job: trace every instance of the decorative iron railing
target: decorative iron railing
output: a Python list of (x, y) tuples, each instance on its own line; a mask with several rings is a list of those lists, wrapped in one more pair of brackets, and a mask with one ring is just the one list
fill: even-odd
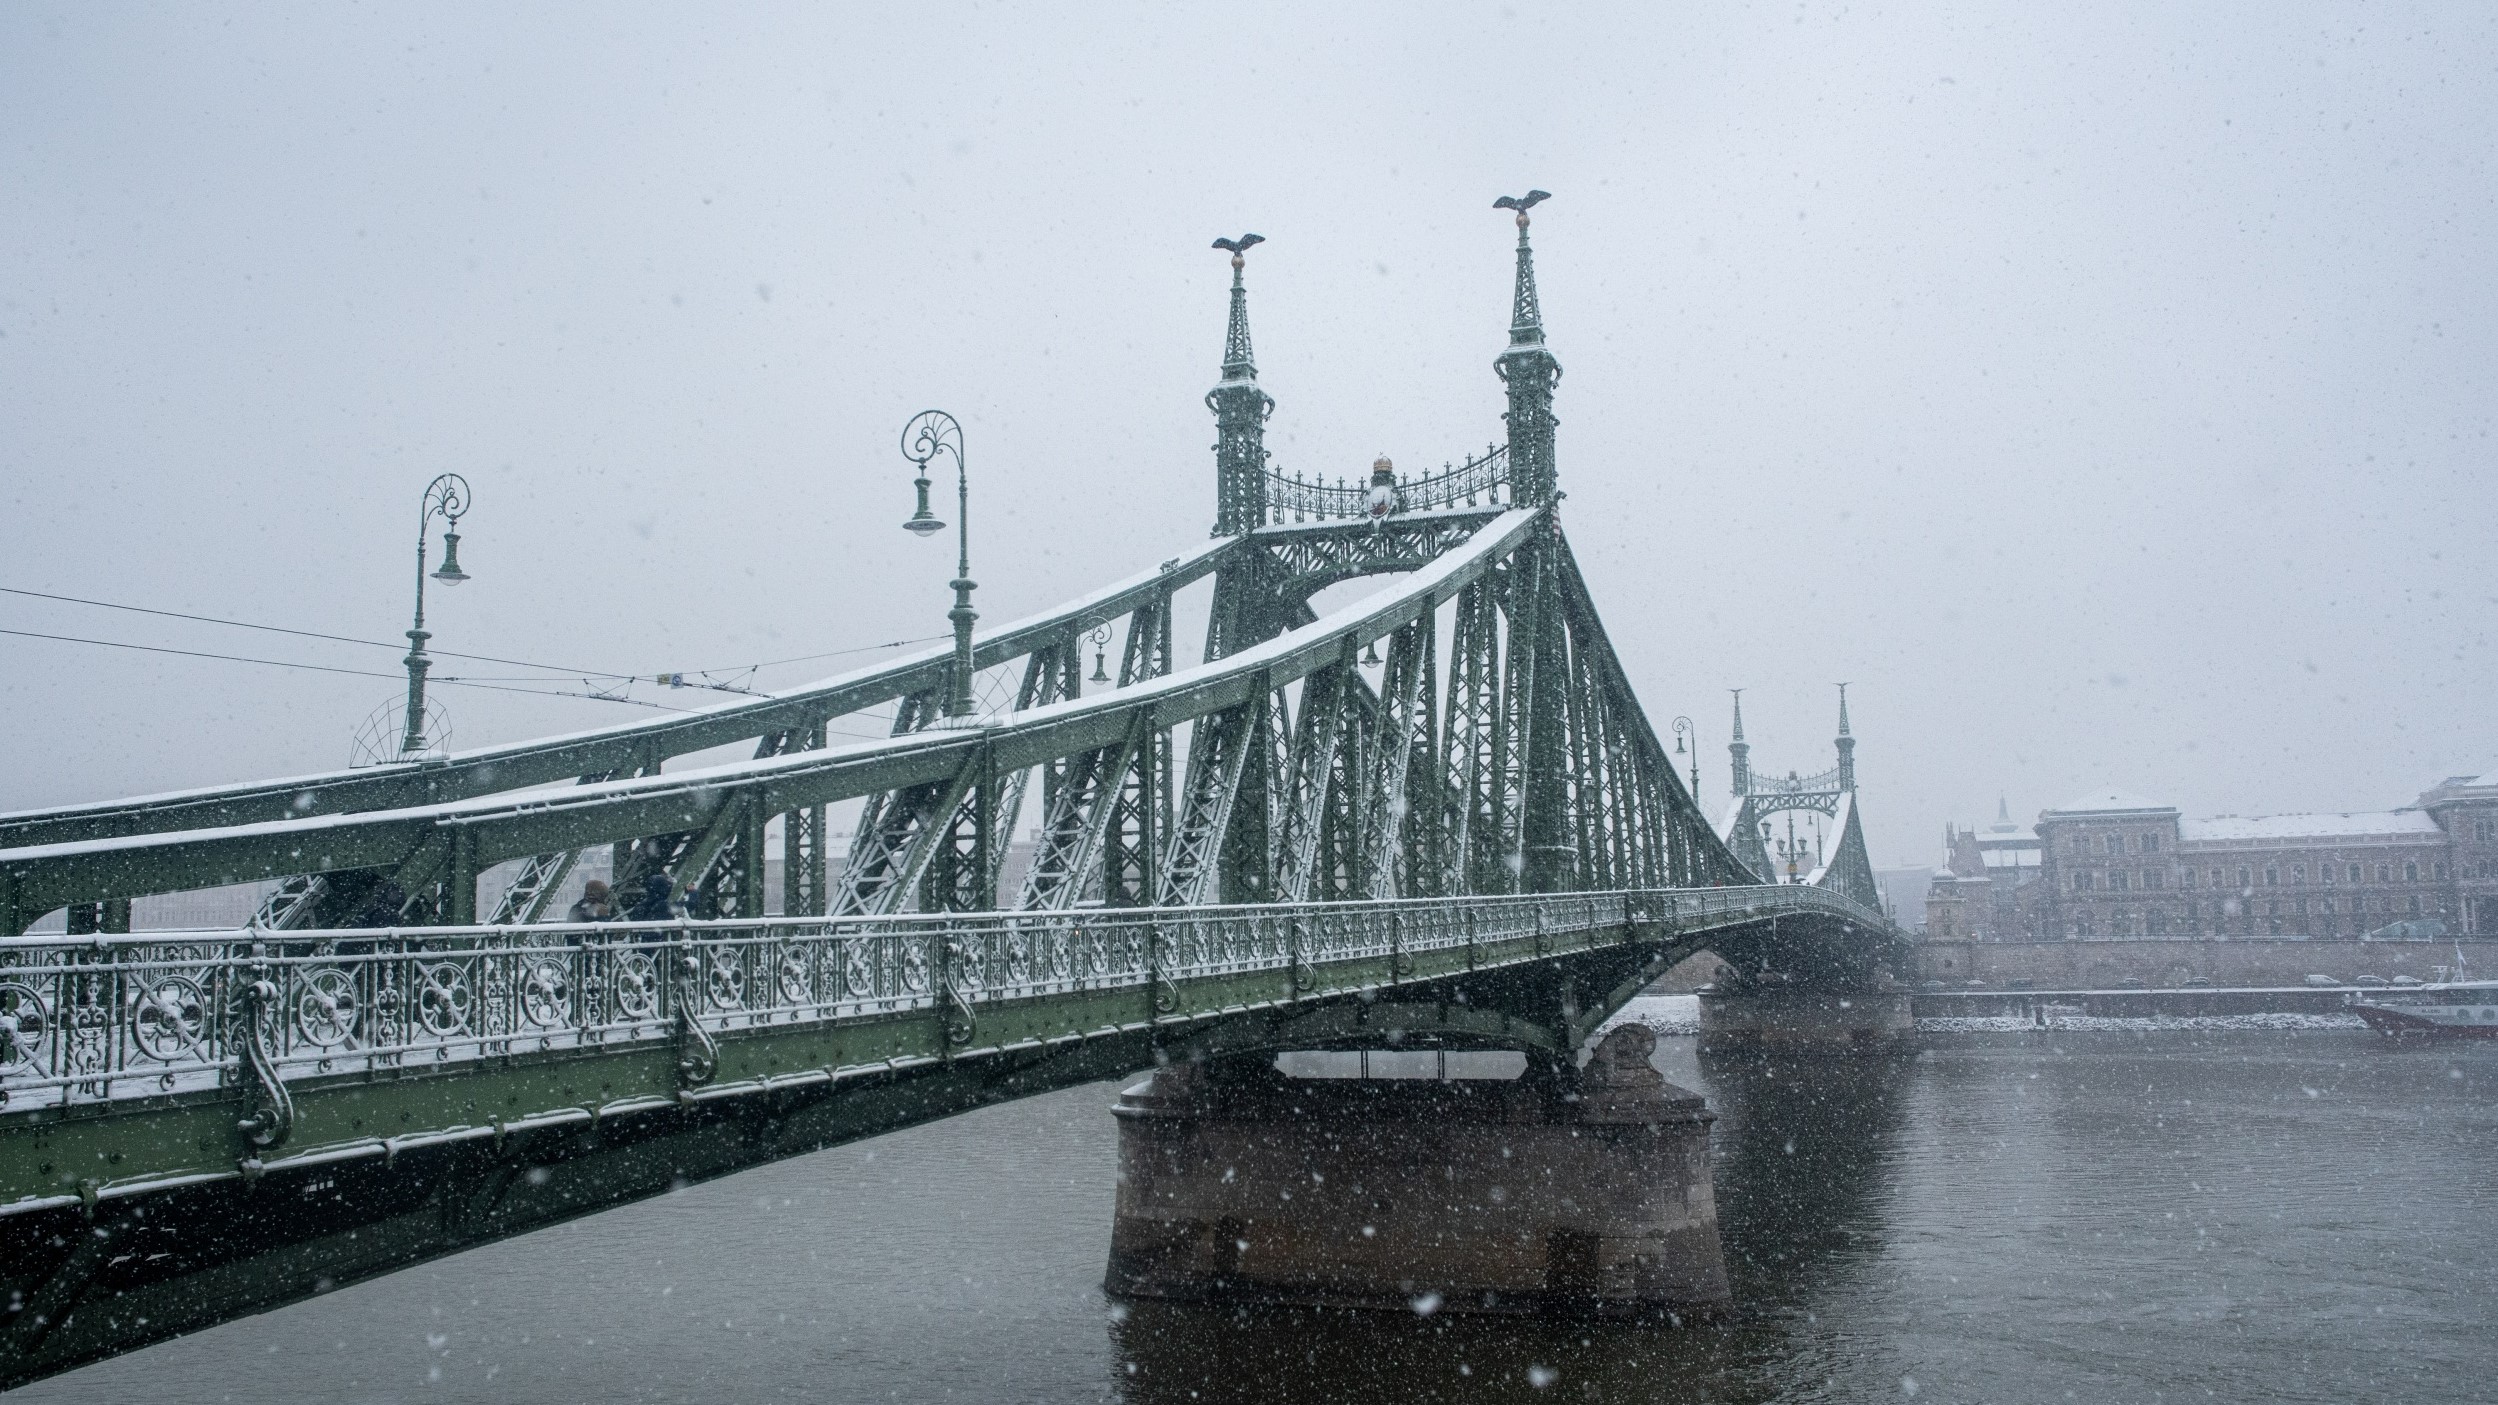
[[(1420, 479), (1398, 478), (1388, 514), (1452, 507), (1500, 506), (1508, 483), (1508, 447), (1495, 444), (1476, 456)], [(1371, 484), (1339, 478), (1334, 483), (1271, 472), (1267, 476), (1267, 505), (1272, 523), (1357, 519), (1372, 515)]]
[(1760, 799), (1802, 794), (1833, 794), (1840, 790), (1840, 772), (1834, 768), (1808, 776), (1787, 775), (1783, 777), (1755, 772), (1751, 777), (1749, 795)]
[(1637, 924), (1667, 931), (1811, 910), (1878, 925), (1880, 917), (1823, 889), (1774, 886), (1391, 901), (596, 925), (568, 924), (334, 932), (229, 931), (0, 939), (0, 1113), (137, 1098), (340, 1073), (367, 1073), (555, 1050), (590, 1050), (686, 1035), (702, 1043), (741, 1030), (945, 1007), (974, 1017), (982, 1004), (1264, 971), (1310, 972), (1305, 995), (1327, 995), (1327, 966)]

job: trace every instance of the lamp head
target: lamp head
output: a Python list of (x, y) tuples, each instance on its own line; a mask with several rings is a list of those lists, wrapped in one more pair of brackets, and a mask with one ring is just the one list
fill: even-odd
[(462, 583), (471, 577), (460, 568), (455, 549), (460, 535), (454, 530), (447, 528), (444, 534), (444, 550), (441, 564), (431, 575), (436, 580), (447, 586)]
[(915, 479), (917, 505), (913, 516), (902, 525), (905, 529), (923, 537), (942, 530), (947, 525), (931, 513), (929, 498), (929, 482), (924, 473)]

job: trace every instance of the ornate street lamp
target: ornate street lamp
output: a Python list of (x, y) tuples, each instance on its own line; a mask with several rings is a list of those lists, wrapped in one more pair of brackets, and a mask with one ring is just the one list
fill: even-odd
[(948, 616), (954, 627), (955, 649), (952, 690), (943, 712), (951, 719), (972, 715), (972, 627), (978, 616), (971, 606), (971, 593), (977, 584), (969, 578), (967, 526), (968, 508), (968, 480), (960, 425), (949, 413), (929, 409), (906, 422), (901, 441), (902, 451), (915, 466), (916, 511), (902, 526), (923, 537), (943, 530), (945, 523), (930, 513), (928, 463), (940, 453), (951, 454), (958, 469), (958, 570), (951, 584), (956, 598)]
[(445, 522), (442, 563), (430, 575), (448, 587), (470, 579), (457, 561), (458, 523), (471, 504), (470, 491), (464, 478), (453, 472), (437, 476), (426, 488), (421, 504), (417, 559), (416, 599), (412, 628), (406, 632), (412, 647), (404, 660), (409, 676), (401, 755), (406, 758), (422, 751), (427, 743), (424, 733), (424, 682), (431, 664), (424, 647), (431, 634), (425, 629), (426, 534), (432, 520), (439, 515)]
[(1690, 796), (1696, 806), (1700, 801), (1700, 779), (1697, 764), (1697, 753), (1698, 749), (1695, 724), (1686, 714), (1673, 719), (1672, 729), (1677, 738), (1675, 751), (1677, 755), (1686, 753), (1685, 739), (1688, 735), (1691, 740), (1689, 767), (1690, 771)]

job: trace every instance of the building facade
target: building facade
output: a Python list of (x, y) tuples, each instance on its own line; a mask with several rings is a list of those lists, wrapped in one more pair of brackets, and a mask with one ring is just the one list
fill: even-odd
[(2035, 941), (2041, 861), (2040, 843), (2035, 829), (2012, 822), (2006, 805), (2000, 800), (1996, 823), (1984, 830), (1946, 826), (1944, 864), (1935, 870), (1928, 890), (1925, 929), (1937, 939), (1996, 941)]
[[(2036, 877), (2023, 879), (2010, 864), (1992, 869), (1978, 832), (1952, 830), (1952, 850), (1929, 895), (1928, 935), (1941, 939), (2013, 940), (2283, 937), (2338, 939), (2498, 935), (2498, 771), (2449, 778), (2423, 794), (2414, 806), (2388, 811), (2187, 819), (2174, 807), (2116, 790), (2098, 790), (2040, 814), (2035, 830)], [(2020, 832), (1999, 820), (1999, 830), (2009, 841)]]

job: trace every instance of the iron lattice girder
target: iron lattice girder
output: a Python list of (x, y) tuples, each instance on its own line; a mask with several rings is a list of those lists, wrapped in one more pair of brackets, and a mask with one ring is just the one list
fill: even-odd
[(1328, 586), (1367, 575), (1414, 571), (1448, 553), (1502, 514), (1499, 509), (1455, 509), (1394, 516), (1351, 528), (1336, 523), (1265, 527), (1252, 531), (1246, 541), (1275, 563), (1266, 585), (1280, 601), (1304, 602)]
[[(943, 687), (951, 669), (951, 645), (921, 651), (826, 681), (768, 697), (546, 740), (483, 748), (434, 762), (395, 764), (49, 810), (0, 815), (0, 850), (431, 806), (590, 776), (654, 772), (668, 758), (819, 726), (824, 720)], [(1159, 567), (974, 639), (974, 665), (982, 670), (1068, 643), (1090, 629), (1133, 613), (1139, 603), (1209, 576), (1246, 549), (1238, 538), (1208, 543)]]
[[(1420, 549), (1442, 552), (1398, 586), (1290, 633), (1173, 675), (1169, 589), (1134, 591), (1121, 688), (1103, 697), (1049, 699), (1077, 686), (1081, 644), (1065, 635), (1032, 653), (1018, 710), (994, 727), (931, 730), (908, 697), (889, 741), (801, 750), (768, 738), (759, 761), (670, 776), (643, 775), (556, 794), (0, 855), (18, 919), (80, 886), (161, 891), (318, 869), (394, 870), (411, 891), (443, 892), (442, 917), (468, 916), (452, 902), (485, 866), (608, 842), (627, 848), (628, 865), (656, 865), (717, 899), (714, 911), (759, 915), (762, 822), (864, 794), (870, 796), (836, 910), (895, 911), (918, 899), (966, 909), (994, 904), (1001, 844), (1030, 769), (1044, 767), (1044, 843), (1022, 901), (1048, 907), (1100, 891), (1103, 856), (1119, 856), (1118, 901), (1205, 901), (1212, 872), (1233, 899), (1301, 890), (1343, 897), (1390, 891), (1503, 892), (1527, 881), (1528, 827), (1538, 826), (1536, 886), (1590, 888), (1644, 873), (1672, 882), (1736, 882), (1749, 874), (1697, 817), (1615, 660), (1561, 534), (1536, 514), (1273, 533), (1300, 562), (1270, 562), (1256, 588), (1400, 568)], [(1198, 723), (1190, 755), (1226, 756), (1222, 715), (1272, 717), (1285, 689), (1385, 637), (1393, 665), (1375, 695), (1354, 671), (1304, 701), (1299, 727), (1260, 726), (1264, 739), (1174, 806), (1173, 728)], [(1455, 601), (1445, 711), (1415, 706), (1404, 640), (1437, 639), (1436, 611)], [(1296, 752), (1284, 739), (1317, 729), (1340, 744)], [(939, 899), (920, 892), (931, 871), (947, 874)], [(1391, 793), (1400, 756), (1405, 769), (1402, 814)], [(1412, 784), (1415, 755), (1429, 758), (1427, 785)], [(1268, 613), (1307, 606), (1268, 594)]]
[(1344, 639), (1376, 640), (1456, 592), (1514, 548), (1538, 517), (1518, 510), (1484, 528), (1456, 549), (1412, 573), (1401, 589), (1354, 604), (1313, 625), (1219, 660), (1102, 695), (1040, 707), (992, 728), (932, 730), (757, 761), (581, 786), (562, 792), (212, 830), (0, 851), (0, 903), (24, 918), (75, 901), (257, 880), (313, 870), (390, 867), (433, 881), (443, 871), (455, 837), (478, 867), (534, 854), (706, 828), (724, 804), (753, 790), (768, 814), (950, 779), (985, 732), (993, 739), (1001, 772), (1119, 743), (1139, 707), (1154, 707), (1166, 727), (1243, 703), (1260, 674), (1280, 685), (1297, 680), (1338, 656)]

